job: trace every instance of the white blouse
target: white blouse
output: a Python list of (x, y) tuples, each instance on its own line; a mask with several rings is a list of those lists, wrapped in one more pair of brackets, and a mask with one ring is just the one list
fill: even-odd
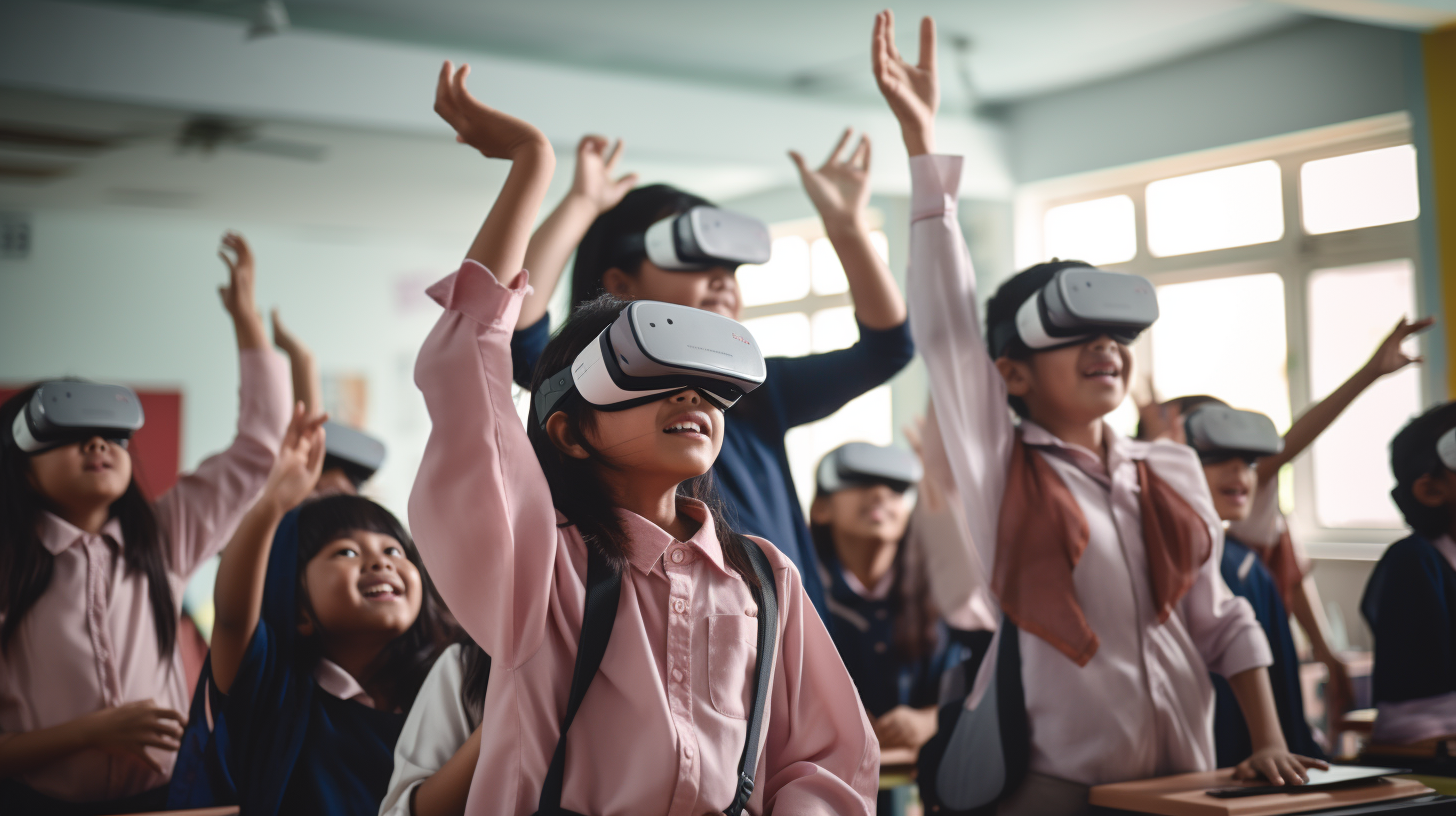
[(468, 711), (462, 699), (464, 672), (461, 646), (457, 644), (449, 647), (439, 656), (423, 684), (411, 708), (394, 751), (394, 768), (387, 793), (381, 805), (380, 816), (411, 816), (412, 791), (440, 769), (469, 738), (479, 723), (479, 712)]

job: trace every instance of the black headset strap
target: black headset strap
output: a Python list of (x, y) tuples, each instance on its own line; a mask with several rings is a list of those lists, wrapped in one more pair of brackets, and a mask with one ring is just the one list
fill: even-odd
[[(566, 735), (592, 680), (598, 671), (611, 635), (620, 598), (621, 577), (592, 546), (588, 545), (587, 587), (583, 623), (566, 712), (563, 717), (559, 738), (540, 794), (537, 816), (554, 816), (565, 813), (560, 806), (564, 776)], [(758, 750), (776, 653), (778, 609), (778, 598), (771, 566), (761, 548), (749, 539), (739, 536), (739, 540), (750, 559), (759, 586), (751, 591), (758, 607), (757, 665), (754, 684), (754, 702), (748, 720), (745, 744), (740, 760), (734, 800), (725, 811), (726, 816), (741, 816), (754, 788)]]

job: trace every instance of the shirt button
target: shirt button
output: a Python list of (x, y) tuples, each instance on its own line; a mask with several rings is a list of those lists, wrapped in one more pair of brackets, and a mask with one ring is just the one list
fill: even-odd
[(882, 654), (886, 652), (888, 647), (886, 643), (882, 642), (878, 642), (874, 644), (874, 651), (877, 653)]
[(676, 682), (680, 682), (683, 678), (683, 673), (681, 669), (674, 668), (671, 673), (672, 679)]
[(677, 599), (674, 603), (673, 607), (676, 612), (681, 613), (685, 612), (688, 604), (682, 599)]
[(670, 558), (672, 562), (678, 564), (682, 563), (684, 559), (684, 552), (680, 549), (672, 551)]
[(685, 757), (691, 759), (694, 753), (693, 749), (691, 745), (685, 745), (683, 752)]
[(750, 617), (757, 617), (757, 609), (754, 607), (750, 607), (745, 610), (745, 614)]

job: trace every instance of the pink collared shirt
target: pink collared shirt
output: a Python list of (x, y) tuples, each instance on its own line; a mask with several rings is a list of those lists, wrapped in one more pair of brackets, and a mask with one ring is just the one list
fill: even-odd
[[(1031, 771), (1091, 785), (1213, 768), (1211, 671), (1228, 676), (1272, 663), (1269, 646), (1247, 602), (1233, 596), (1219, 575), (1223, 531), (1195, 453), (1185, 445), (1131, 441), (1104, 426), (1107, 464), (1088, 450), (1063, 442), (1031, 421), (1021, 422), (1024, 442), (1038, 451), (1066, 483), (1088, 521), (1091, 538), (1073, 574), (1078, 602), (1101, 643), (1096, 655), (1082, 668), (1044, 641), (1022, 631), (1019, 641), (1031, 734)], [(962, 160), (948, 156), (912, 157), (912, 218), (908, 289), (912, 331), (929, 369), (937, 416), (970, 533), (988, 575), (994, 571), (997, 526), (1015, 429), (1007, 403), (1005, 386), (984, 345), (974, 275), (955, 212)], [(1214, 541), (1214, 552), (1166, 622), (1158, 624), (1139, 507), (1136, 462), (1142, 458), (1204, 517)]]
[[(508, 289), (478, 263), (470, 261), (428, 291), (446, 310), (421, 349), (415, 373), (434, 425), (408, 506), (413, 533), (437, 587), (460, 623), (492, 658), (481, 750), (466, 812), (484, 816), (535, 813), (569, 688), (584, 611), (586, 550), (577, 528), (560, 526), (547, 483), (510, 398), (511, 366), (509, 343), (522, 297), (529, 291), (523, 272)], [(733, 798), (756, 660), (757, 609), (747, 585), (726, 564), (705, 506), (686, 500), (681, 509), (702, 526), (684, 543), (641, 517), (621, 511), (631, 548), (611, 643), (568, 736), (562, 807), (595, 816), (721, 812)], [(880, 752), (858, 696), (790, 561), (768, 542), (760, 542), (773, 566), (779, 601), (779, 640), (754, 792), (748, 810), (755, 814), (870, 814), (874, 809)]]
[[(39, 532), (42, 543), (55, 557), (53, 578), (43, 595), (27, 613), (7, 653), (0, 657), (0, 732), (24, 732), (60, 725), (97, 710), (149, 699), (186, 715), (190, 698), (179, 651), (160, 655), (145, 576), (125, 571), (119, 550), (125, 546), (119, 524), (112, 519), (98, 535), (90, 535), (49, 512), (43, 514)], [(241, 389), (237, 436), (227, 450), (209, 458), (156, 501), (173, 598), (179, 613), (185, 584), (195, 568), (222, 548), (261, 489), (272, 466), (289, 418), (289, 375), (286, 362), (272, 350), (244, 350), (240, 355)], [(176, 754), (147, 749), (164, 770), (161, 775), (135, 760), (90, 749), (19, 778), (21, 782), (48, 796), (69, 801), (107, 800), (137, 794), (166, 783)]]

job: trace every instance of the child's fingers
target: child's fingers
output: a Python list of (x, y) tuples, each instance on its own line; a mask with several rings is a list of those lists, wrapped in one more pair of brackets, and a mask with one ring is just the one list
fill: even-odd
[(868, 171), (870, 165), (871, 151), (871, 144), (868, 134), (863, 134), (851, 158), (850, 163), (853, 167), (863, 171)]
[(635, 187), (639, 179), (639, 174), (635, 172), (624, 175), (618, 179), (613, 183), (619, 190), (624, 192)]
[(826, 158), (820, 169), (826, 168), (840, 161), (840, 154), (853, 135), (853, 131), (852, 127), (846, 127), (838, 141), (830, 153)]
[[(614, 173), (624, 153), (624, 141), (619, 138), (612, 147), (605, 160), (605, 171), (609, 174)], [(603, 139), (604, 148), (607, 140)]]
[(922, 17), (920, 28), (920, 54), (918, 68), (928, 72), (934, 72), (936, 68), (936, 27), (933, 18), (929, 16)]
[(895, 43), (894, 15), (892, 10), (887, 10), (884, 12), (886, 21), (884, 31), (884, 40), (888, 58), (893, 62), (897, 63), (902, 62), (901, 57)]
[(806, 175), (810, 172), (802, 155), (795, 151), (791, 150), (787, 153), (796, 166), (801, 175)]

